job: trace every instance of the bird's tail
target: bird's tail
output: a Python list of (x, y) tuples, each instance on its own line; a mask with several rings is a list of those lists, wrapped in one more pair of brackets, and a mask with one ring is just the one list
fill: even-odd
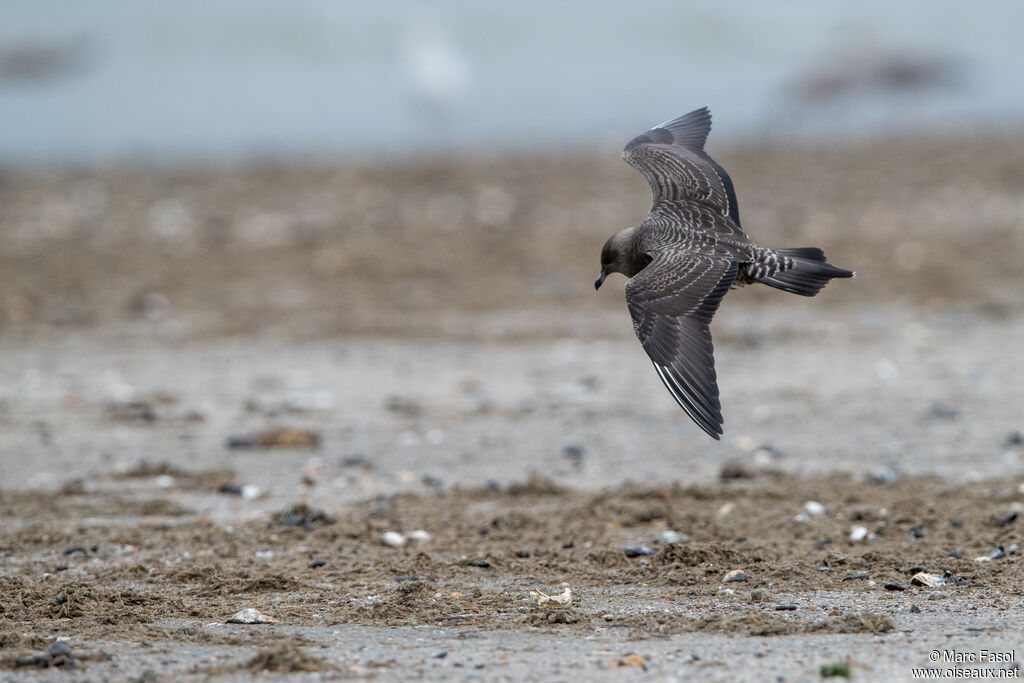
[(775, 252), (783, 263), (790, 262), (794, 264), (787, 268), (780, 269), (773, 274), (759, 279), (761, 283), (789, 292), (808, 297), (815, 296), (832, 278), (849, 278), (855, 276), (854, 272), (828, 264), (824, 252), (816, 247), (776, 249)]

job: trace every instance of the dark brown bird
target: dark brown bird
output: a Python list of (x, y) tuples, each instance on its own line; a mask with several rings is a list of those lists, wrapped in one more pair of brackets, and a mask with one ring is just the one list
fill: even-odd
[(622, 154), (625, 161), (643, 174), (652, 188), (653, 200), (648, 217), (639, 226), (627, 228), (612, 235), (602, 248), (601, 271), (594, 285), (598, 289), (609, 274), (619, 272), (630, 278), (624, 293), (635, 331), (666, 387), (685, 412), (709, 435), (719, 440), (723, 425), (709, 324), (727, 290), (751, 283), (759, 283), (804, 296), (814, 296), (833, 278), (853, 278), (854, 273), (827, 263), (823, 251), (816, 247), (770, 249), (758, 247), (741, 228), (735, 191), (729, 175), (703, 149), (712, 124), (709, 109), (702, 108), (655, 127), (629, 141)]

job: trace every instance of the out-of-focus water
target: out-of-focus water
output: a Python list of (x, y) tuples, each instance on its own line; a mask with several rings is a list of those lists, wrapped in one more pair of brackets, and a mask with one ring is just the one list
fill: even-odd
[(948, 129), (981, 130), (1024, 123), (1024, 2), (1013, 0), (979, 2), (791, 0), (783, 3), (731, 0), (609, 2), (521, 0), (515, 3), (322, 0), (185, 0), (180, 2), (0, 0), (0, 163), (210, 160), (258, 156), (391, 156), (452, 150), (514, 150), (605, 145), (612, 149), (650, 125), (705, 104), (715, 112), (716, 140), (761, 137), (865, 136)]

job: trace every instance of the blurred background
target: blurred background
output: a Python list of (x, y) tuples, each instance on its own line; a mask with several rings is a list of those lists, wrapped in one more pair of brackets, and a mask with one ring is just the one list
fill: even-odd
[(373, 2), (310, 0), (289, 3), (222, 0), (154, 5), (115, 0), (74, 3), (3, 1), (0, 29), (0, 156), (6, 164), (30, 162), (192, 161), (293, 156), (391, 158), (433, 152), (615, 148), (634, 131), (703, 104), (713, 108), (718, 140), (827, 139), (953, 129), (975, 130), (1009, 126), (1024, 117), (1024, 95), (1015, 84), (1024, 65), (1024, 46), (1018, 37), (1024, 11), (1014, 0), (985, 2), (788, 2), (776, 7), (742, 1), (605, 3), (525, 1), (513, 7), (495, 2)]
[[(616, 287), (592, 291), (600, 247), (608, 235), (645, 217), (650, 197), (642, 178), (618, 159), (623, 143), (652, 125), (707, 104), (716, 122), (707, 148), (735, 179), (745, 229), (763, 246), (821, 245), (835, 263), (859, 272), (810, 301), (755, 287), (728, 297), (715, 326), (728, 442), (745, 457), (767, 442), (796, 467), (887, 467), (915, 452), (920, 469), (960, 471), (965, 444), (986, 457), (970, 466), (985, 472), (1006, 466), (1020, 390), (1006, 386), (1001, 372), (1015, 364), (1002, 340), (1018, 332), (1024, 292), (1019, 266), (1024, 240), (1024, 40), (1021, 2), (748, 2), (354, 2), (0, 2), (0, 334), (4, 341), (0, 412), (8, 428), (0, 443), (10, 485), (48, 485), (70, 472), (138, 458), (142, 438), (154, 456), (196, 465), (233, 457), (223, 445), (235, 431), (294, 423), (320, 431), (324, 467), (358, 455), (383, 464), (371, 486), (419, 481), (427, 469), (463, 468), (457, 478), (519, 477), (540, 464), (594, 476), (676, 476), (680, 458), (720, 454), (682, 416), (647, 365)], [(574, 471), (562, 446), (601, 464)], [(261, 485), (274, 486), (281, 463), (270, 459)], [(807, 425), (807, 411), (830, 416), (822, 425)]]

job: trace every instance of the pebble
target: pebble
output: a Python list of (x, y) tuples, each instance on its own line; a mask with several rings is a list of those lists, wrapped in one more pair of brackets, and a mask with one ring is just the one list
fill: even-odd
[(1004, 517), (997, 522), (997, 525), (1002, 526), (1011, 524), (1017, 520), (1019, 516), (1018, 512), (1014, 511)]
[(467, 562), (467, 565), (472, 567), (485, 568), (489, 568), (492, 566), (490, 562), (486, 560), (475, 560)]
[(811, 517), (816, 517), (821, 515), (826, 511), (823, 505), (813, 500), (812, 501), (808, 501), (803, 504), (803, 509), (805, 513)]
[(390, 547), (402, 547), (406, 542), (406, 537), (399, 533), (394, 531), (386, 531), (381, 536), (381, 543)]
[(640, 546), (636, 547), (630, 546), (623, 546), (622, 549), (626, 556), (630, 558), (641, 556), (645, 556), (653, 554), (652, 549), (646, 546)]
[(901, 584), (893, 583), (888, 583), (883, 585), (885, 589), (891, 591), (905, 591), (907, 587)]
[(963, 553), (958, 550), (953, 550), (947, 553), (947, 557), (951, 557), (957, 559), (963, 559)]
[(843, 581), (860, 580), (867, 580), (871, 577), (868, 572), (858, 572), (847, 577), (843, 579)]
[(797, 606), (793, 604), (782, 604), (776, 606), (775, 609), (777, 611), (797, 611)]
[(419, 529), (412, 531), (408, 534), (407, 538), (412, 541), (421, 542), (427, 542), (431, 540), (432, 536), (426, 531), (422, 529)]
[(911, 605), (910, 612), (913, 613), (921, 613), (922, 611), (919, 606), (915, 603)]
[(947, 581), (942, 577), (936, 576), (922, 571), (914, 574), (910, 582), (915, 585), (930, 587), (938, 587), (944, 585)]
[(854, 542), (859, 542), (864, 540), (868, 535), (868, 529), (863, 526), (852, 526), (850, 533), (850, 540)]
[(729, 572), (723, 577), (722, 582), (743, 582), (747, 580), (745, 573), (741, 570), (736, 569)]
[(687, 542), (689, 539), (687, 535), (671, 530), (664, 530), (658, 539), (663, 543), (668, 544)]

